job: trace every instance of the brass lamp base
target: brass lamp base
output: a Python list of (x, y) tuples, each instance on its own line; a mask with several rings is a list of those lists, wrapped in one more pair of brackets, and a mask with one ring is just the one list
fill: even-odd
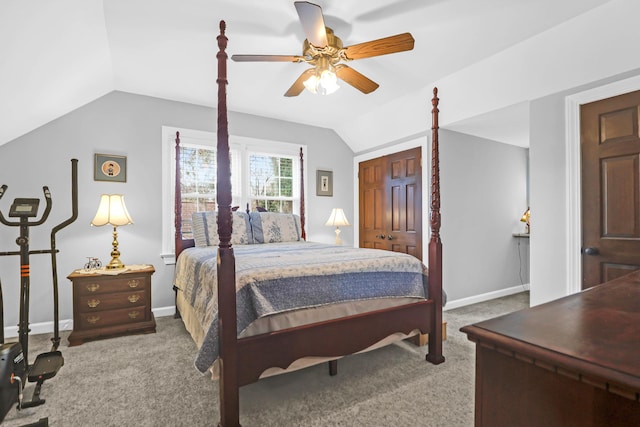
[(118, 249), (117, 230), (116, 226), (114, 226), (113, 235), (112, 250), (110, 254), (112, 258), (108, 265), (106, 265), (105, 269), (121, 269), (125, 267), (125, 266), (119, 258), (120, 257), (120, 253)]
[(104, 267), (107, 269), (121, 269), (125, 267), (125, 265), (121, 262), (119, 258), (112, 258), (109, 264)]

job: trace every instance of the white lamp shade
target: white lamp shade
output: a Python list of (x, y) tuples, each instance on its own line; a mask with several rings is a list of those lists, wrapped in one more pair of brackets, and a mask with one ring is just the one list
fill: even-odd
[(102, 226), (108, 224), (115, 226), (119, 226), (133, 224), (133, 221), (127, 210), (124, 200), (124, 196), (120, 194), (103, 194), (101, 197), (99, 206), (96, 214), (93, 220), (91, 221), (91, 225), (98, 226)]
[(333, 208), (331, 214), (329, 218), (325, 224), (325, 226), (348, 226), (350, 225), (346, 217), (342, 208)]

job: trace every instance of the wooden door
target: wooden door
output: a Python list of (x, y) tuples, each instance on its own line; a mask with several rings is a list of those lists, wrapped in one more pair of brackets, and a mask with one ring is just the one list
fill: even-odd
[(387, 249), (386, 241), (380, 237), (386, 234), (386, 218), (384, 198), (385, 188), (385, 177), (386, 171), (385, 158), (379, 158), (359, 163), (359, 246), (364, 248)]
[(640, 91), (582, 105), (581, 110), (582, 209), (583, 245), (582, 251), (583, 279), (583, 289), (608, 281), (640, 268), (640, 140), (639, 129)]
[(410, 254), (422, 260), (422, 232), (421, 147), (359, 163), (360, 247), (384, 249)]

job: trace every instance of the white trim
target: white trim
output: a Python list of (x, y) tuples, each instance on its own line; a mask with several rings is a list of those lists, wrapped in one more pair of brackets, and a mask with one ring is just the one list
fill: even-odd
[(508, 288), (473, 296), (447, 302), (443, 310), (446, 311), (474, 304), (483, 302), (502, 297), (524, 292), (529, 290), (529, 284), (525, 284), (523, 285), (519, 285)]
[(565, 224), (567, 231), (566, 257), (567, 263), (566, 291), (567, 295), (579, 292), (582, 288), (582, 268), (581, 249), (582, 245), (581, 202), (581, 167), (580, 144), (580, 106), (584, 104), (631, 92), (635, 91), (640, 89), (640, 75), (628, 79), (622, 80), (565, 97), (566, 139), (566, 162), (565, 166), (566, 176), (566, 192), (567, 198)]
[(175, 313), (175, 306), (170, 306), (166, 307), (163, 307), (152, 309), (153, 314), (154, 312), (154, 317), (164, 317), (173, 316)]
[[(41, 322), (28, 325), (30, 328), (30, 334), (53, 334), (53, 321), (49, 321), (47, 322)], [(173, 316), (175, 313), (175, 306), (167, 306), (169, 307), (164, 307), (153, 309), (154, 317), (162, 317)], [(59, 322), (59, 330), (64, 331), (73, 330), (73, 319), (64, 319)], [(13, 338), (18, 337), (18, 326), (12, 326), (10, 327), (5, 327), (4, 332), (5, 338)]]

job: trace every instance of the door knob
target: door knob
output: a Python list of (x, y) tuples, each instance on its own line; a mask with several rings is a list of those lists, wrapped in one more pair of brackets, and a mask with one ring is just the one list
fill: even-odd
[(388, 240), (392, 240), (394, 238), (390, 235), (388, 235), (387, 238)]
[(384, 239), (387, 237), (383, 234), (382, 233), (379, 237), (381, 238), (379, 239)]
[(587, 247), (582, 249), (582, 253), (586, 255), (599, 255), (599, 251), (598, 248), (594, 247)]

